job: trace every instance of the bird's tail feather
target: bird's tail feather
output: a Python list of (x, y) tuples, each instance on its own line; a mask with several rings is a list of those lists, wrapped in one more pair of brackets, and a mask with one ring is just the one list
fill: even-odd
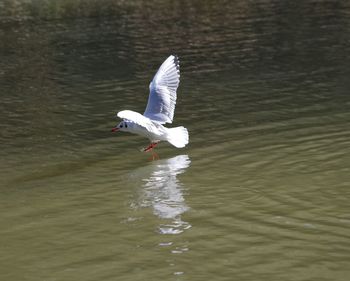
[(168, 129), (167, 134), (168, 132), (167, 141), (170, 143), (174, 146), (178, 148), (182, 148), (186, 146), (188, 144), (189, 140), (189, 135), (187, 129), (182, 126), (178, 127)]

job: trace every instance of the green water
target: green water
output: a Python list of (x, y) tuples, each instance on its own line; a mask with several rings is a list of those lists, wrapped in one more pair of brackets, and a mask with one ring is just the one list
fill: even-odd
[[(350, 6), (347, 1), (179, 1), (129, 1), (70, 1), (61, 2), (39, 1), (0, 1), (0, 280), (127, 280), (285, 280), (348, 280), (350, 273), (350, 143), (349, 48)], [(161, 62), (172, 53), (180, 55), (181, 79), (173, 126), (183, 125), (190, 131), (190, 144), (183, 150), (162, 142), (157, 149), (160, 160), (150, 161), (150, 155), (138, 150), (148, 144), (148, 139), (124, 133), (111, 134), (110, 129), (119, 121), (113, 118), (117, 111), (127, 109), (144, 112), (148, 95), (148, 85)]]

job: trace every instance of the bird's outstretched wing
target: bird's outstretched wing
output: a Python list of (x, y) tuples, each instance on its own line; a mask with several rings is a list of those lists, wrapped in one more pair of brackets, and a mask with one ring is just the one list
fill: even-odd
[(124, 110), (119, 112), (118, 111), (117, 115), (119, 118), (128, 120), (137, 124), (145, 128), (150, 132), (152, 133), (159, 134), (160, 132), (157, 125), (153, 123), (150, 119), (144, 116), (137, 112), (129, 110)]
[(150, 84), (150, 92), (147, 106), (144, 115), (154, 121), (156, 121), (162, 124), (167, 123), (172, 123), (173, 119), (177, 96), (176, 91), (178, 87), (179, 83), (180, 74), (179, 65), (179, 61), (177, 56), (171, 55), (166, 59), (160, 67)]

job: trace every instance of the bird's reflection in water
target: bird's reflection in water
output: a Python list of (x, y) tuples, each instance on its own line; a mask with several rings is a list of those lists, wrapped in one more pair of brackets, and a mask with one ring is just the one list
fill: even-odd
[(165, 234), (178, 234), (191, 227), (189, 223), (182, 220), (181, 215), (189, 209), (185, 202), (183, 195), (183, 191), (184, 187), (178, 179), (177, 176), (185, 171), (189, 166), (191, 162), (188, 155), (181, 155), (169, 159), (154, 161), (151, 164), (136, 171), (133, 176), (139, 177), (142, 176), (142, 190), (136, 205), (140, 207), (153, 207), (153, 213), (160, 218), (168, 221), (168, 223), (160, 224), (159, 229), (160, 233)]

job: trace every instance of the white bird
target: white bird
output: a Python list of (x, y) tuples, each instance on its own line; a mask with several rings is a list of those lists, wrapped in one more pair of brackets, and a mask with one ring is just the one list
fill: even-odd
[(117, 113), (117, 116), (124, 120), (112, 129), (112, 132), (123, 131), (132, 133), (147, 137), (151, 142), (149, 146), (142, 151), (151, 151), (160, 141), (167, 141), (174, 146), (178, 148), (183, 148), (189, 143), (189, 137), (187, 129), (182, 126), (173, 128), (167, 128), (162, 125), (166, 123), (172, 123), (173, 119), (177, 96), (176, 92), (179, 84), (180, 73), (178, 56), (170, 55), (163, 63), (160, 67), (149, 86), (150, 92), (146, 109), (143, 115), (134, 111), (128, 110), (124, 110)]

